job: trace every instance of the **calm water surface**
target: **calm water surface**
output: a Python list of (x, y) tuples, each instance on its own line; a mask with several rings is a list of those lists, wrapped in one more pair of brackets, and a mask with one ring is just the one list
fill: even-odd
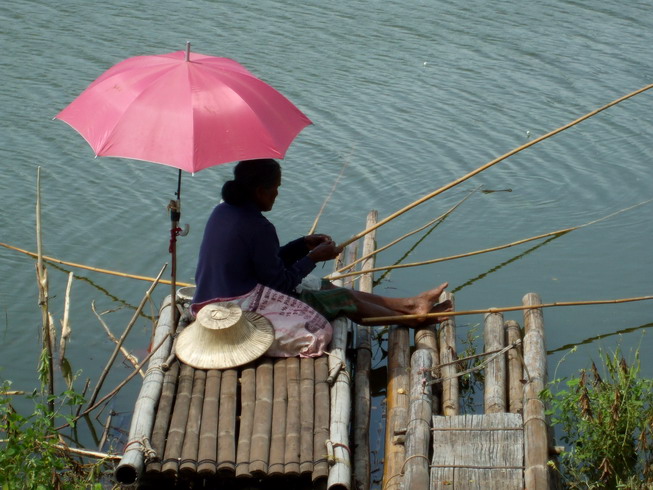
[[(263, 0), (246, 6), (237, 1), (51, 2), (26, 0), (0, 5), (1, 40), (0, 141), (1, 242), (35, 251), (34, 215), (36, 168), (42, 168), (43, 236), (45, 254), (72, 262), (154, 277), (167, 260), (169, 225), (166, 206), (176, 188), (176, 171), (165, 166), (115, 159), (96, 159), (80, 135), (52, 117), (107, 68), (127, 57), (181, 50), (189, 39), (197, 52), (233, 58), (284, 93), (315, 122), (295, 140), (285, 159), (282, 192), (270, 216), (284, 241), (306, 233), (344, 165), (344, 173), (320, 219), (318, 230), (343, 241), (363, 228), (368, 210), (377, 209), (381, 218), (516, 147), (653, 81), (653, 16), (650, 2), (616, 3), (600, 0), (520, 2), (516, 1), (290, 2)], [(645, 92), (516, 155), (422, 205), (378, 231), (381, 246), (439, 216), (475, 188), (512, 192), (476, 192), (404, 260), (414, 262), (482, 249), (581, 224), (653, 198), (653, 92)], [(461, 310), (516, 305), (526, 292), (539, 292), (544, 302), (592, 300), (651, 295), (653, 204), (648, 204), (547, 242), (539, 241), (489, 254), (392, 272), (377, 289), (387, 295), (408, 295), (448, 280)], [(653, 302), (619, 305), (547, 309), (545, 315), (550, 370), (562, 376), (575, 372), (603, 349), (640, 350), (644, 375), (653, 376), (653, 345), (646, 333), (653, 321)], [(75, 269), (71, 311), (72, 341), (67, 350), (81, 386), (86, 378), (96, 379), (113, 347), (90, 309), (92, 301), (116, 334), (122, 331), (149, 284)], [(30, 390), (35, 386), (40, 316), (32, 258), (0, 247), (1, 377), (14, 380), (14, 388)], [(191, 234), (179, 241), (179, 281), (191, 281), (203, 225), (232, 166), (225, 165), (183, 177), (182, 222), (190, 224)], [(50, 267), (51, 305), (56, 323), (62, 318), (67, 268)], [(152, 329), (149, 320), (139, 319), (126, 347), (144, 357)], [(139, 384), (134, 381), (111, 405), (127, 421)], [(378, 266), (396, 263), (415, 243), (420, 234), (379, 255)], [(92, 448), (106, 413), (80, 434), (80, 442)], [(467, 316), (459, 321), (461, 337), (483, 320)], [(115, 369), (105, 386), (115, 385), (129, 372), (127, 367)], [(558, 362), (573, 344), (580, 347), (559, 366)], [(160, 288), (154, 295), (157, 305), (169, 289)], [(383, 361), (377, 352), (376, 367), (381, 370)]]

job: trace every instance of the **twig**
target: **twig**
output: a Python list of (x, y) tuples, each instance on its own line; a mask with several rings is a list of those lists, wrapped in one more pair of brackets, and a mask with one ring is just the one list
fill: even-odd
[(653, 84), (650, 84), (619, 98), (573, 121), (508, 152), (501, 156), (487, 163), (458, 179), (440, 188), (410, 204), (361, 232), (339, 245), (339, 247), (343, 247), (349, 244), (403, 214), (422, 203), (461, 183), (513, 155), (548, 138), (557, 134), (627, 99), (653, 88)]
[[(66, 261), (48, 256), (43, 256), (42, 259), (48, 262), (79, 268), (95, 272), (144, 281), (153, 282), (156, 278), (145, 276), (130, 274), (93, 267)], [(19, 252), (34, 258), (38, 258), (38, 254), (4, 243), (0, 242), (0, 246), (15, 251)], [(193, 286), (193, 284), (182, 282), (176, 282), (176, 286), (185, 287)], [(172, 280), (160, 279), (158, 283), (170, 285)]]
[[(451, 260), (469, 257), (477, 255), (496, 251), (523, 244), (529, 242), (553, 236), (559, 236), (588, 226), (594, 224), (653, 201), (653, 199), (650, 199), (634, 205), (609, 214), (603, 217), (584, 224), (562, 229), (513, 242), (485, 249), (472, 252), (418, 262), (378, 267), (371, 269), (366, 272), (374, 272), (428, 265)], [(328, 277), (332, 280), (340, 279), (351, 276), (362, 274), (362, 271), (352, 271), (350, 272)]]
[[(110, 339), (116, 344), (118, 345), (119, 341), (113, 334), (108, 326), (99, 313), (95, 310), (95, 301), (92, 301), (91, 306), (92, 310), (96, 316), (98, 320), (105, 330)], [(137, 367), (138, 363), (138, 360), (135, 356), (128, 352), (126, 348), (122, 345), (120, 345), (120, 351), (127, 360), (131, 363), (133, 367)], [(144, 373), (141, 369), (140, 372), (141, 376), (144, 377)]]
[(103, 383), (110, 369), (113, 364), (122, 345), (128, 334), (133, 326), (154, 289), (157, 285), (161, 276), (168, 265), (164, 265), (153, 283), (147, 291), (144, 296), (120, 338), (108, 362), (100, 376), (93, 393), (89, 401), (88, 406), (92, 406), (97, 397)]
[(521, 306), (503, 307), (473, 310), (430, 313), (423, 315), (406, 315), (379, 317), (371, 317), (362, 319), (363, 324), (379, 322), (391, 322), (396, 323), (397, 321), (446, 317), (502, 312), (526, 310), (541, 308), (571, 306), (581, 306), (611, 304), (616, 304), (649, 300), (653, 299), (653, 296), (643, 296), (639, 297), (626, 298), (607, 300), (560, 302), (541, 304), (534, 306)]

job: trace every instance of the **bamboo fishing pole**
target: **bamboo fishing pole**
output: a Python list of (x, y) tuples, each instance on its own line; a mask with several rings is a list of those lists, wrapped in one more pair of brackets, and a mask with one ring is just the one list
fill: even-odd
[(464, 198), (441, 215), (418, 228), (398, 238), (384, 246), (373, 250), (370, 252), (348, 264), (336, 270), (334, 274), (337, 274), (351, 269), (358, 264), (369, 259), (370, 258), (411, 236), (421, 231), (438, 222), (444, 221), (448, 216), (481, 187), (480, 186), (469, 192)]
[(314, 233), (317, 227), (320, 218), (327, 204), (331, 198), (345, 170), (349, 163), (349, 159), (346, 159), (342, 167), (338, 176), (334, 182), (332, 188), (327, 196), (324, 201), (308, 233), (309, 236)]
[[(42, 260), (50, 262), (100, 273), (122, 277), (144, 281), (150, 282), (154, 282), (157, 278), (131, 274), (108, 270), (71, 262), (63, 261), (63, 260), (47, 256), (42, 256)], [(0, 242), (0, 246), (19, 252), (34, 258), (38, 258), (38, 254), (4, 243)], [(193, 284), (181, 282), (176, 282), (176, 286), (184, 287), (193, 286)], [(158, 282), (162, 284), (170, 285), (172, 281), (164, 279), (160, 279)]]
[(527, 238), (513, 242), (481, 250), (445, 257), (418, 262), (403, 264), (372, 268), (365, 271), (354, 271), (337, 275), (327, 276), (329, 280), (334, 280), (357, 275), (369, 272), (375, 272), (433, 264), (450, 260), (469, 257), (500, 250), (508, 248), (552, 236), (560, 236), (569, 232), (594, 224), (653, 201), (653, 198), (634, 205), (633, 205), (592, 221), (579, 225)]
[(430, 313), (423, 315), (414, 314), (410, 315), (387, 316), (381, 317), (371, 317), (362, 319), (362, 324), (386, 322), (391, 323), (397, 323), (398, 321), (447, 317), (505, 312), (554, 307), (579, 306), (599, 305), (610, 304), (617, 304), (640, 301), (652, 300), (653, 296), (636, 297), (607, 300), (556, 302), (534, 305), (528, 305), (504, 307), (496, 307), (484, 309), (457, 311)]
[(396, 212), (385, 218), (342, 243), (337, 246), (342, 248), (359, 239), (367, 234), (428, 200), (457, 185), (513, 155), (571, 127), (621, 102), (652, 88), (653, 84), (650, 84), (621, 97), (607, 104), (584, 115), (573, 121), (550, 132), (514, 149), (474, 170), (454, 181), (426, 195)]

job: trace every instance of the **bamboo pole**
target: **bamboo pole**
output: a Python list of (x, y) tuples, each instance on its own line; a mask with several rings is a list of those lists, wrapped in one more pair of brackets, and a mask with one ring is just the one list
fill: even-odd
[[(150, 298), (153, 291), (158, 283), (158, 278), (160, 278), (166, 268), (165, 264), (160, 271), (156, 279), (148, 289), (145, 294), (127, 326), (118, 341), (106, 365), (99, 378), (95, 388), (89, 400), (88, 405), (89, 407), (93, 405), (98, 395), (104, 381), (117, 356), (120, 351), (120, 348), (133, 327), (146, 303)], [(175, 319), (175, 314), (171, 311), (171, 318)], [(176, 329), (176, 322), (173, 321), (174, 325), (173, 325)], [(174, 297), (172, 300), (174, 307)]]
[(206, 379), (206, 370), (196, 369), (194, 373), (193, 385), (188, 420), (186, 426), (184, 440), (181, 453), (181, 458), (179, 468), (179, 473), (186, 478), (191, 479), (197, 472), (199, 439)]
[(408, 327), (395, 325), (390, 328), (388, 339), (388, 380), (386, 402), (386, 412), (385, 449), (383, 479), (382, 488), (387, 489), (396, 489), (401, 487), (401, 474), (405, 456), (404, 436), (408, 420), (409, 375), (410, 355), (409, 351), (410, 336)]
[(222, 374), (220, 397), (220, 411), (218, 421), (218, 436), (217, 469), (218, 473), (225, 475), (231, 476), (235, 474), (236, 451), (235, 443), (236, 431), (236, 421), (237, 405), (236, 407), (238, 374), (236, 369), (226, 369)]
[(190, 365), (181, 364), (178, 386), (175, 403), (167, 439), (162, 467), (162, 472), (174, 478), (178, 472), (186, 425), (188, 418), (192, 389), (194, 370)]
[(149, 364), (134, 409), (130, 428), (127, 446), (120, 463), (116, 468), (115, 473), (116, 480), (121, 483), (130, 484), (134, 482), (142, 472), (144, 463), (142, 449), (144, 440), (152, 438), (152, 432), (157, 403), (161, 394), (164, 378), (164, 374), (160, 367), (161, 363), (167, 358), (172, 341), (169, 335), (173, 328), (170, 312), (171, 304), (168, 296), (162, 305), (155, 334), (154, 342), (155, 346), (149, 356)]
[[(462, 200), (457, 203), (444, 213), (432, 220), (414, 230), (405, 234), (382, 247), (376, 248), (374, 247), (366, 252), (364, 251), (362, 256), (351, 263), (340, 268), (335, 271), (336, 274), (352, 269), (356, 265), (369, 259), (384, 251), (407, 238), (445, 219), (477, 190), (479, 189), (477, 188), (468, 193)], [(374, 219), (370, 221), (369, 214), (367, 228), (368, 228), (374, 225), (378, 219), (378, 215), (377, 211), (372, 211), (374, 214)]]
[[(157, 279), (153, 277), (136, 275), (109, 270), (66, 261), (52, 257), (46, 256), (42, 256), (42, 260), (45, 261), (58, 264), (82, 269), (100, 273), (149, 282), (153, 282)], [(36, 253), (4, 243), (0, 242), (0, 246), (15, 251), (19, 252), (34, 258), (38, 258), (38, 253)], [(180, 287), (186, 287), (193, 286), (193, 284), (181, 282), (177, 282), (176, 285)], [(158, 283), (162, 284), (171, 285), (172, 280), (160, 279)]]
[(315, 383), (314, 358), (302, 358), (300, 362), (300, 468), (299, 470), (301, 475), (310, 475), (313, 471), (313, 449), (314, 427), (314, 399)]
[[(511, 413), (522, 413), (523, 403), (523, 387), (522, 382), (523, 378), (522, 355), (522, 345), (520, 344), (507, 351), (508, 377), (508, 408)], [(505, 333), (506, 345), (512, 345), (517, 341), (521, 339), (521, 333), (519, 325), (515, 320), (509, 320), (504, 323)]]
[[(459, 415), (459, 384), (458, 380), (455, 376), (457, 369), (455, 362), (457, 360), (455, 322), (453, 317), (449, 316), (448, 320), (443, 321), (440, 327), (440, 334), (439, 343), (440, 349), (441, 375), (445, 380), (442, 384), (442, 415), (447, 416)], [(444, 291), (439, 299), (442, 301), (449, 299), (452, 303), (452, 307), (455, 307), (455, 300), (453, 294)]]
[[(643, 205), (650, 203), (653, 199), (649, 199), (608, 214), (602, 217), (583, 224), (565, 228), (504, 244), (480, 250), (445, 257), (410, 263), (401, 264), (372, 268), (369, 272), (377, 272), (405, 268), (409, 268), (439, 263), (447, 261), (470, 257), (501, 250), (516, 246), (533, 241), (556, 236), (561, 236), (567, 233), (598, 223)], [(361, 271), (353, 271), (335, 275), (332, 274), (328, 276), (330, 280), (335, 280), (353, 277), (362, 273)], [(345, 268), (339, 269), (344, 271)]]
[(252, 429), (254, 418), (254, 414), (256, 399), (256, 370), (253, 365), (249, 365), (241, 371), (241, 411), (236, 458), (236, 477), (247, 477), (252, 475), (249, 472), (249, 459), (251, 444)]
[(403, 489), (429, 489), (429, 450), (431, 419), (432, 415), (431, 376), (433, 361), (430, 349), (418, 349), (413, 353), (411, 361), (409, 414), (406, 436), (406, 457), (403, 467)]
[(155, 458), (146, 465), (145, 470), (146, 474), (157, 474), (161, 472), (162, 461), (162, 457), (164, 453), (168, 427), (172, 411), (176, 389), (179, 370), (179, 362), (174, 362), (165, 373), (152, 432), (151, 445), (156, 454)]
[(650, 84), (619, 98), (572, 121), (550, 132), (514, 149), (474, 170), (446, 185), (426, 195), (380, 221), (374, 225), (361, 232), (339, 245), (339, 247), (344, 247), (383, 225), (407, 212), (408, 211), (445, 191), (454, 187), (511, 156), (565, 130), (570, 128), (583, 121), (627, 99), (653, 88), (653, 84)]
[(250, 454), (250, 464), (249, 471), (255, 476), (263, 476), (267, 474), (268, 468), (270, 445), (270, 436), (272, 417), (273, 379), (273, 364), (270, 358), (265, 358), (258, 366), (256, 370), (256, 399), (254, 423), (252, 434)]
[(274, 359), (274, 394), (272, 412), (272, 431), (270, 449), (268, 475), (273, 476), (283, 475), (284, 471), (286, 434), (288, 396), (286, 367), (288, 361), (284, 358)]
[(320, 218), (326, 206), (333, 194), (349, 162), (346, 159), (342, 166), (339, 174), (334, 182), (331, 190), (325, 199), (308, 233), (308, 235), (315, 233)]
[[(422, 318), (427, 319), (431, 318), (448, 317), (504, 312), (528, 310), (532, 308), (526, 304), (521, 306), (499, 307), (484, 309), (431, 313), (423, 315), (410, 315), (379, 317), (373, 317), (362, 319), (362, 323), (371, 323), (395, 320), (408, 320)], [(605, 300), (559, 302), (540, 304), (537, 308), (563, 307), (574, 306), (587, 306), (617, 304), (649, 300), (653, 300), (653, 295), (649, 296), (645, 296)]]
[[(489, 362), (485, 370), (484, 402), (485, 414), (506, 412), (506, 365), (505, 356), (501, 355)], [(484, 328), (484, 340), (485, 352), (497, 351), (503, 349), (505, 340), (503, 315), (500, 313), (486, 314)]]
[(286, 475), (297, 476), (300, 474), (300, 433), (301, 429), (300, 414), (300, 362), (298, 357), (291, 357), (286, 359), (286, 370), (288, 397), (286, 424), (286, 438), (284, 464), (284, 472)]
[[(371, 410), (371, 395), (370, 384), (371, 362), (372, 356), (370, 327), (355, 324), (358, 334), (358, 344), (356, 352), (356, 366), (354, 378), (354, 389), (355, 395), (354, 400), (353, 454), (354, 486), (357, 490), (366, 490), (370, 489), (371, 471), (369, 433)], [(367, 270), (374, 266), (374, 254), (376, 233), (373, 232), (365, 236), (362, 255), (369, 257), (362, 261), (361, 270)], [(373, 293), (373, 273), (362, 275), (359, 285), (359, 289), (364, 292)], [(368, 213), (367, 220), (368, 227), (375, 223), (378, 217), (378, 212), (374, 210)]]
[(327, 458), (327, 447), (326, 442), (329, 437), (329, 423), (330, 405), (329, 386), (327, 382), (328, 372), (328, 360), (326, 355), (315, 359), (315, 401), (314, 405), (315, 409), (314, 424), (314, 443), (313, 450), (314, 466), (312, 476), (312, 482), (316, 487), (327, 480), (329, 469)]
[(215, 475), (217, 466), (217, 441), (219, 408), (220, 410), (219, 401), (221, 387), (222, 371), (215, 369), (207, 371), (204, 399), (203, 404), (198, 453), (198, 473), (206, 478)]
[(544, 328), (542, 310), (538, 307), (541, 303), (540, 297), (534, 293), (529, 293), (523, 297), (522, 302), (529, 307), (524, 313), (524, 320), (525, 332), (523, 344), (525, 366), (528, 373), (528, 378), (524, 390), (524, 429), (525, 471), (524, 475), (526, 488), (536, 490), (544, 490), (550, 487), (548, 468), (548, 431), (545, 418), (545, 406), (539, 395), (546, 385), (546, 351), (544, 337)]
[(45, 381), (47, 388), (47, 404), (50, 417), (54, 415), (54, 377), (53, 354), (53, 339), (51, 333), (51, 326), (49, 310), (49, 298), (47, 270), (43, 263), (42, 245), (41, 208), (41, 169), (40, 165), (37, 169), (36, 196), (36, 207), (35, 211), (36, 217), (37, 257), (36, 271), (39, 293), (39, 304), (41, 309), (42, 329), (42, 342), (46, 357), (47, 377)]
[[(334, 381), (330, 391), (331, 405), (331, 411), (329, 431), (329, 441), (332, 448), (333, 464), (329, 471), (327, 489), (350, 489), (352, 476), (350, 445), (349, 440), (349, 430), (351, 410), (351, 401), (350, 368), (346, 354), (349, 320), (343, 317), (339, 317), (332, 321), (333, 334), (330, 346), (330, 353), (328, 357), (329, 375)], [(352, 249), (353, 245), (344, 250), (340, 257), (348, 257)]]

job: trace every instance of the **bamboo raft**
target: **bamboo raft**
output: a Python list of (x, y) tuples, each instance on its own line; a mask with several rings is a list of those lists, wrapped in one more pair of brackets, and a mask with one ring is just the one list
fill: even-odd
[[(371, 406), (370, 385), (371, 357), (370, 327), (354, 325), (344, 318), (333, 321), (334, 333), (328, 354), (317, 358), (261, 358), (242, 367), (225, 370), (196, 370), (172, 358), (170, 339), (152, 356), (134, 412), (128, 442), (115, 474), (118, 483), (144, 488), (205, 488), (372, 489), (369, 434)], [(524, 296), (524, 334), (516, 321), (504, 321), (502, 312), (485, 314), (485, 360), (475, 369), (484, 371), (484, 414), (460, 414), (460, 365), (467, 360), (457, 357), (455, 315), (437, 327), (429, 326), (414, 330), (414, 346), (410, 346), (411, 328), (395, 326), (389, 330), (386, 421), (382, 489), (542, 489), (557, 488), (548, 463), (552, 456), (553, 441), (539, 394), (546, 384), (546, 357), (541, 302), (536, 294)], [(161, 309), (153, 346), (173, 333), (170, 297)], [(375, 247), (372, 233), (364, 238), (363, 257)], [(362, 276), (358, 288), (371, 292), (371, 273)], [(191, 321), (184, 309), (177, 328), (182, 328)], [(357, 251), (351, 246), (343, 256), (353, 263)], [(361, 263), (361, 270), (373, 268), (372, 258)], [(375, 213), (369, 213), (368, 226), (376, 219)], [(455, 298), (445, 291), (441, 300)]]

